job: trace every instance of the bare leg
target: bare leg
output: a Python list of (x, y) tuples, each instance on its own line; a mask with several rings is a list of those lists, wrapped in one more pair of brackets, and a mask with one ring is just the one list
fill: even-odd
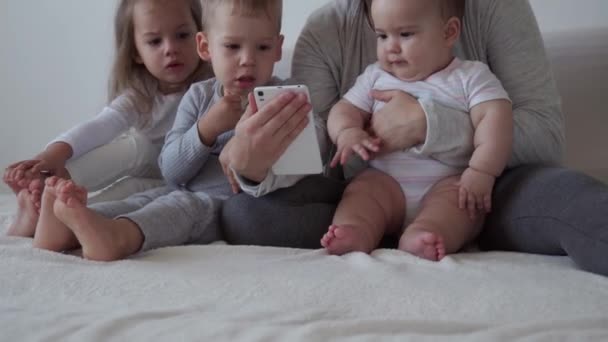
[(40, 202), (41, 194), (39, 190), (31, 191), (27, 189), (22, 189), (17, 195), (17, 204), (18, 206), (15, 220), (12, 223), (8, 228), (7, 235), (12, 236), (29, 237), (33, 237), (38, 220), (39, 214), (38, 208), (36, 203)]
[(354, 251), (369, 252), (376, 248), (385, 233), (394, 233), (400, 230), (404, 217), (405, 199), (399, 185), (393, 178), (378, 170), (368, 169), (355, 178), (346, 188), (327, 233), (321, 238), (321, 245), (326, 248), (329, 253), (339, 255)]
[[(63, 223), (58, 220), (54, 213), (53, 209), (60, 187), (71, 181), (67, 181), (54, 176), (46, 179), (40, 203), (40, 214), (34, 236), (33, 247), (60, 252), (78, 247), (78, 243), (73, 234)], [(83, 195), (86, 197), (86, 193)]]
[(475, 221), (470, 219), (467, 211), (458, 208), (458, 188), (457, 183), (459, 176), (444, 179), (435, 184), (423, 199), (418, 216), (405, 230), (400, 239), (399, 248), (422, 258), (437, 261), (441, 260), (446, 254), (455, 253), (479, 233), (483, 220), (481, 213)]
[(109, 219), (86, 207), (86, 190), (82, 187), (74, 185), (61, 190), (60, 200), (55, 201), (54, 212), (57, 218), (71, 230), (82, 247), (83, 258), (100, 261), (111, 261), (125, 258), (139, 251), (143, 243), (144, 238), (138, 226), (133, 222), (127, 219)]

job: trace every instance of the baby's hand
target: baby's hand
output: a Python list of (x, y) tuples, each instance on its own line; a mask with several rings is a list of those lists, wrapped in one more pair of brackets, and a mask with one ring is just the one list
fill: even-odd
[(353, 152), (358, 154), (363, 160), (368, 161), (380, 150), (381, 139), (377, 138), (372, 138), (369, 133), (361, 128), (353, 127), (355, 128), (348, 128), (343, 130), (339, 133), (336, 141), (337, 149), (336, 153), (330, 164), (331, 168), (336, 166), (339, 164), (344, 165)]
[(469, 167), (465, 170), (460, 179), (459, 184), (459, 209), (467, 209), (471, 218), (474, 219), (478, 210), (487, 212), (491, 212), (491, 199), (492, 191), (495, 181), (495, 176), (476, 170)]

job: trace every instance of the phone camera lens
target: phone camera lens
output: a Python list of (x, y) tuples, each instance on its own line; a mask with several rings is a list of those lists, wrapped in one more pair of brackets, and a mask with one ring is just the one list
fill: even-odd
[(262, 91), (258, 91), (258, 96), (264, 96), (264, 92)]

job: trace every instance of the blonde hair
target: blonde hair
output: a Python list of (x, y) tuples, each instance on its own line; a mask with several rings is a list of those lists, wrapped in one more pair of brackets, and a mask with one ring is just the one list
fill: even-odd
[[(143, 64), (136, 63), (135, 58), (138, 54), (135, 42), (133, 13), (135, 4), (141, 0), (121, 0), (114, 19), (115, 49), (115, 58), (109, 84), (109, 101), (111, 102), (123, 93), (128, 92), (131, 101), (138, 113), (149, 113), (152, 109), (154, 98), (159, 92), (159, 82), (146, 68)], [(190, 83), (208, 78), (213, 75), (209, 64), (201, 60), (197, 68), (186, 82)], [(203, 30), (201, 21), (202, 11), (200, 0), (188, 0), (190, 10), (198, 31)]]
[(231, 14), (236, 15), (236, 14), (244, 16), (256, 16), (262, 14), (266, 16), (270, 20), (276, 20), (277, 33), (281, 32), (282, 20), (282, 11), (283, 5), (282, 0), (203, 0), (203, 15), (202, 19), (203, 25), (203, 30), (208, 30), (215, 17), (216, 11), (219, 6), (231, 6)]

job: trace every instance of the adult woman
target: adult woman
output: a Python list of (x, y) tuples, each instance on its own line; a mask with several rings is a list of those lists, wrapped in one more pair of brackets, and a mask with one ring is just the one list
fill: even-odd
[[(486, 62), (500, 80), (513, 101), (515, 127), (513, 155), (509, 165), (511, 169), (498, 179), (494, 193), (494, 211), (488, 216), (479, 244), (483, 248), (570, 256), (581, 268), (608, 276), (608, 219), (601, 211), (608, 207), (608, 187), (582, 174), (558, 167), (520, 165), (558, 165), (564, 145), (564, 129), (559, 97), (546, 56), (538, 26), (528, 0), (467, 0), (461, 38), (455, 52), (458, 57)], [(367, 15), (372, 0), (335, 0), (315, 12), (309, 19), (297, 43), (293, 64), (294, 77), (308, 85), (311, 90), (315, 112), (326, 118), (328, 110), (351, 86), (367, 65), (375, 61), (375, 35)], [(244, 195), (235, 197), (226, 203), (223, 216), (227, 237), (232, 243), (252, 243), (301, 247), (319, 247), (312, 242), (319, 238), (331, 220), (336, 198), (340, 197), (341, 185), (319, 177), (307, 179), (288, 189), (283, 189), (263, 198), (254, 200)], [(405, 93), (387, 92), (375, 95), (387, 103), (383, 110), (375, 114), (371, 129), (384, 141), (384, 152), (413, 147), (421, 155), (433, 157), (449, 164), (463, 165), (472, 148), (472, 130), (469, 115), (436, 104), (430, 99), (415, 99)], [(358, 168), (351, 165), (344, 170), (348, 177)], [(467, 130), (471, 134), (454, 134)], [(396, 112), (401, 115), (387, 115)]]

